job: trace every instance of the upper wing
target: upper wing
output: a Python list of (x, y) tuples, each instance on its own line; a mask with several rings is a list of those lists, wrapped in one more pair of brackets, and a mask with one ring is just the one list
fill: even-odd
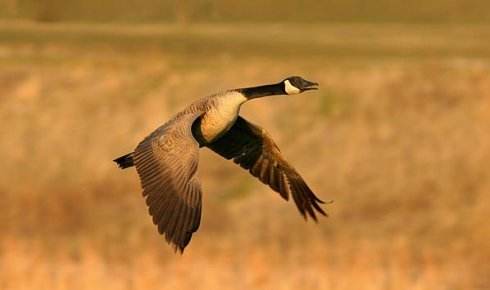
[(210, 149), (227, 159), (231, 159), (243, 168), (248, 170), (254, 176), (280, 194), (284, 199), (288, 200), (291, 194), (300, 212), (306, 219), (308, 215), (316, 221), (316, 212), (326, 216), (325, 211), (320, 207), (319, 203), (323, 203), (312, 191), (298, 173), (282, 156), (279, 149), (270, 136), (265, 130), (247, 121), (239, 116), (235, 123), (228, 132), (217, 140), (207, 145)]
[(158, 226), (159, 233), (164, 234), (167, 241), (182, 252), (190, 240), (192, 235), (199, 228), (201, 213), (201, 187), (199, 181), (195, 175), (197, 169), (199, 156), (198, 152), (199, 146), (192, 134), (191, 127), (200, 114), (196, 113), (180, 115), (159, 128), (143, 140), (136, 148), (134, 154), (134, 162), (141, 181), (146, 202), (149, 207), (149, 212), (153, 218), (153, 223)]

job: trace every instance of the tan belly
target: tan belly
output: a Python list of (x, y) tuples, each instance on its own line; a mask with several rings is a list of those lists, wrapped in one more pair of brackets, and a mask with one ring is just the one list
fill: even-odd
[(201, 122), (201, 133), (206, 142), (211, 142), (217, 138), (221, 136), (229, 130), (234, 123), (238, 115), (230, 116), (223, 116), (220, 114), (212, 114), (207, 113), (203, 118)]
[(213, 108), (206, 112), (206, 113), (201, 120), (201, 134), (206, 142), (211, 142), (226, 133), (236, 121), (241, 106), (247, 99), (243, 95), (237, 92), (228, 92), (217, 99)]

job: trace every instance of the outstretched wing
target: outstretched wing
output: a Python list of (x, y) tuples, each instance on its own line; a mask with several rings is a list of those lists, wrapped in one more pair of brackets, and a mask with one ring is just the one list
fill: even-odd
[(134, 162), (141, 181), (146, 202), (149, 208), (149, 212), (153, 219), (153, 223), (158, 226), (159, 233), (164, 234), (167, 241), (182, 252), (191, 239), (192, 235), (199, 228), (201, 213), (201, 187), (199, 181), (195, 175), (197, 169), (199, 156), (198, 152), (199, 148), (198, 142), (194, 138), (191, 131), (191, 125), (201, 115), (197, 113), (180, 115), (159, 128), (143, 140), (136, 148), (134, 154)]
[(207, 146), (212, 150), (227, 159), (231, 159), (243, 168), (248, 170), (254, 176), (280, 194), (284, 199), (288, 200), (291, 194), (298, 209), (305, 219), (309, 216), (317, 222), (316, 212), (323, 215), (327, 215), (319, 204), (323, 203), (312, 191), (298, 173), (282, 156), (279, 149), (270, 136), (264, 129), (251, 123), (239, 116), (235, 123), (228, 132), (218, 139)]

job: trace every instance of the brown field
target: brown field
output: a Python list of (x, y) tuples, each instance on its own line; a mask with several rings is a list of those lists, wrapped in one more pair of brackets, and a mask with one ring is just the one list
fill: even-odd
[[(121, 26), (111, 25), (54, 24), (41, 26), (23, 22), (1, 22), (0, 27), (0, 221), (0, 289), (280, 289), (399, 289), (455, 290), (460, 289), (490, 289), (490, 59), (490, 26), (412, 25), (206, 25), (185, 27), (158, 25)], [(205, 191), (202, 226), (182, 256), (173, 252), (153, 226), (141, 195), (135, 170), (119, 171), (110, 160), (133, 149), (139, 140), (193, 99), (223, 89), (277, 81), (294, 73), (321, 83), (321, 91), (302, 95), (261, 99), (245, 105), (241, 114), (268, 129), (287, 156), (322, 199), (335, 201), (327, 206), (330, 216), (317, 223), (304, 222), (291, 202), (285, 203), (280, 197), (229, 162), (202, 149), (199, 173)]]

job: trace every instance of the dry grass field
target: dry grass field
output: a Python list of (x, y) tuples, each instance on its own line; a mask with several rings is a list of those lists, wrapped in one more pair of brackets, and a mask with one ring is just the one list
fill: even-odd
[[(490, 26), (414, 25), (208, 25), (181, 27), (166, 25), (117, 26), (113, 25), (52, 24), (36, 25), (26, 22), (1, 22), (0, 31), (0, 289), (92, 289), (238, 289), (429, 290), (490, 289), (490, 59)], [(153, 227), (142, 198), (135, 170), (119, 171), (110, 160), (133, 149), (137, 142), (193, 99), (223, 89), (272, 82), (296, 74), (320, 82), (321, 90), (306, 94), (257, 100), (244, 106), (242, 115), (268, 129), (288, 158), (323, 199), (335, 201), (327, 206), (330, 216), (316, 224), (302, 220), (292, 203), (288, 203), (230, 162), (202, 149), (199, 173), (205, 192), (202, 224), (183, 256), (175, 254)]]

